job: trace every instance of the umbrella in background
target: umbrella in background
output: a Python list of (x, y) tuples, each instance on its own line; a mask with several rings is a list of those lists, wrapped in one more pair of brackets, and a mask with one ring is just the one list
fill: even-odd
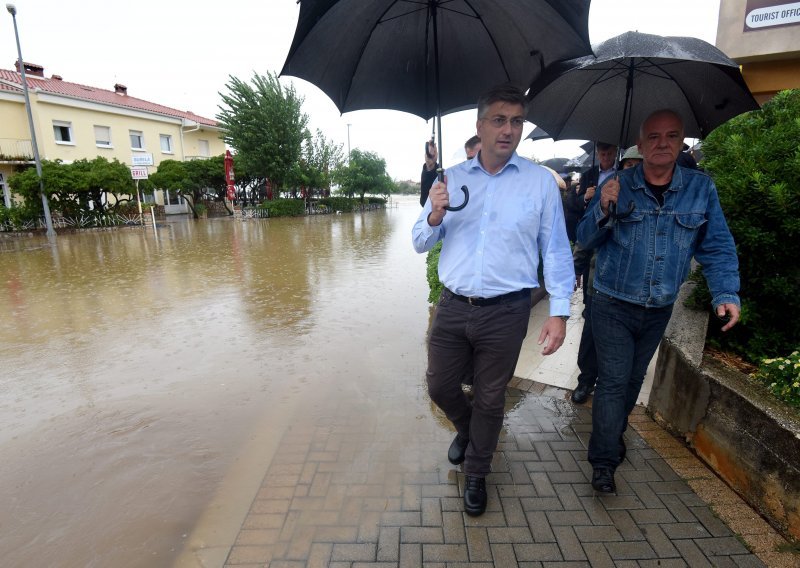
[(574, 158), (570, 159), (565, 163), (564, 168), (568, 171), (572, 171), (583, 172), (589, 170), (594, 164), (594, 154), (589, 154), (585, 152), (582, 154)]
[[(639, 127), (653, 111), (669, 108), (681, 115), (687, 137), (704, 137), (715, 128), (736, 115), (759, 108), (742, 77), (738, 65), (713, 45), (693, 37), (665, 37), (635, 32), (627, 32), (599, 44), (594, 50), (594, 55), (557, 64), (531, 86), (528, 94), (530, 101), (528, 118), (546, 129), (555, 139), (576, 138), (616, 142), (619, 149), (636, 143)], [(631, 212), (618, 215), (612, 207), (612, 218), (621, 218)]]
[(543, 139), (548, 139), (552, 137), (548, 133), (538, 126), (536, 126), (528, 135), (525, 139), (529, 139), (535, 141)]
[(565, 165), (569, 162), (568, 158), (559, 157), (555, 157), (542, 161), (540, 165), (544, 166), (559, 173), (565, 173), (570, 170), (565, 170)]
[(665, 37), (635, 32), (627, 32), (599, 44), (594, 50), (594, 55), (556, 64), (531, 86), (528, 118), (553, 135), (554, 139), (579, 138), (615, 143), (621, 148), (635, 144), (640, 124), (651, 112), (665, 108), (673, 109), (683, 118), (686, 137), (703, 138), (712, 130), (736, 115), (759, 108), (742, 78), (738, 65), (713, 45), (696, 38), (686, 37)]
[(591, 54), (588, 30), (589, 0), (373, 0), (302, 0), (295, 35), (281, 74), (302, 78), (316, 85), (331, 98), (342, 113), (362, 109), (390, 109), (408, 112), (427, 120), (435, 116), (441, 152), (441, 114), (475, 107), (479, 95), (494, 85), (509, 82), (524, 88), (537, 78), (545, 67), (558, 60)]

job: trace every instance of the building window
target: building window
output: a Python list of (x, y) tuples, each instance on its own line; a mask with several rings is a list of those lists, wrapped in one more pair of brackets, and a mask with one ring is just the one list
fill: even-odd
[(102, 126), (94, 125), (94, 132), (96, 144), (99, 147), (111, 147), (111, 136), (110, 127), (106, 126)]
[(173, 153), (172, 144), (172, 139), (171, 135), (167, 135), (161, 134), (160, 137), (160, 145), (162, 153), (166, 153), (169, 154)]
[(131, 148), (137, 150), (144, 150), (144, 142), (143, 133), (140, 131), (130, 130), (129, 133), (131, 145)]
[(208, 140), (198, 140), (199, 151), (199, 155), (205, 157), (210, 157), (209, 144)]
[(71, 122), (59, 121), (53, 121), (53, 129), (56, 143), (69, 144), (73, 144), (72, 127)]

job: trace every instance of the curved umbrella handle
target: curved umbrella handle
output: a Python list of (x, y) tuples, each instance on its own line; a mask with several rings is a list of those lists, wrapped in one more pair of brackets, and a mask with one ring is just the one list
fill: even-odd
[(446, 206), (444, 210), (451, 211), (459, 211), (463, 209), (467, 205), (469, 201), (469, 191), (466, 185), (461, 185), (461, 189), (464, 194), (464, 200), (462, 204), (454, 207), (450, 206)]

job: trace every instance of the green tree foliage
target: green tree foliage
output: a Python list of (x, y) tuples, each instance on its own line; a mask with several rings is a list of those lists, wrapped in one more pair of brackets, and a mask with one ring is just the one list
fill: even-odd
[(227, 93), (220, 93), (222, 100), (219, 114), (215, 117), (225, 132), (224, 141), (236, 150), (237, 169), (248, 176), (262, 181), (268, 177), (277, 190), (289, 187), (297, 178), (297, 165), (303, 157), (303, 142), (309, 138), (307, 129), (308, 117), (301, 109), (303, 98), (297, 95), (293, 87), (281, 85), (276, 74), (269, 73), (265, 76), (254, 74), (250, 84), (232, 76), (226, 85)]
[[(112, 210), (130, 200), (135, 198), (135, 187), (129, 168), (115, 159), (110, 162), (105, 158), (99, 157), (92, 160), (81, 159), (67, 165), (59, 161), (42, 160), (42, 180), (51, 210), (58, 212), (65, 216), (72, 216), (90, 213), (89, 201), (93, 202), (93, 213), (98, 214), (104, 213), (105, 203), (113, 203), (108, 207)], [(9, 182), (13, 190), (25, 199), (25, 203), (39, 214), (43, 214), (39, 192), (39, 182), (35, 167), (30, 167), (11, 178)]]
[[(800, 342), (800, 203), (800, 90), (780, 92), (759, 110), (736, 117), (711, 133), (703, 144), (704, 159), (702, 165), (713, 177), (718, 189), (721, 203), (737, 246), (740, 265), (743, 310), (741, 323), (722, 335), (718, 325), (710, 326), (709, 341), (723, 348), (737, 352), (754, 362), (765, 356), (771, 357), (792, 352)], [(700, 286), (693, 300), (708, 299), (708, 291)]]
[(358, 196), (363, 203), (366, 193), (388, 196), (395, 191), (396, 187), (394, 182), (387, 173), (385, 160), (372, 152), (362, 151), (358, 149), (351, 150), (349, 163), (339, 168), (334, 177), (341, 187), (341, 193), (349, 197)]
[(295, 164), (292, 173), (292, 186), (297, 187), (303, 187), (309, 190), (309, 195), (313, 192), (319, 195), (326, 195), (330, 193), (333, 174), (343, 163), (342, 147), (333, 143), (324, 136), (321, 131), (317, 130), (316, 135), (303, 141), (303, 158)]
[(150, 176), (148, 186), (153, 188), (172, 191), (184, 196), (187, 200), (195, 218), (199, 217), (197, 208), (208, 195), (220, 199), (226, 189), (226, 182), (224, 172), (224, 155), (206, 159), (184, 162), (173, 160), (165, 160), (161, 162), (156, 172)]

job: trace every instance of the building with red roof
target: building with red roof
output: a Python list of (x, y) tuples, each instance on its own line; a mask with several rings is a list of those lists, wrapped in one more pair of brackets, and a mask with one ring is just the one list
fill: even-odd
[[(42, 160), (61, 160), (68, 163), (80, 159), (93, 159), (100, 156), (130, 165), (149, 164), (151, 173), (163, 159), (183, 160), (222, 155), (226, 151), (220, 129), (214, 120), (186, 111), (182, 111), (129, 95), (126, 85), (115, 84), (111, 90), (65, 81), (59, 74), (46, 77), (42, 66), (25, 62), (25, 70), (38, 149)], [(10, 205), (11, 195), (6, 182), (16, 166), (33, 163), (33, 152), (18, 61), (14, 70), (0, 69), (0, 182), (6, 207)]]

